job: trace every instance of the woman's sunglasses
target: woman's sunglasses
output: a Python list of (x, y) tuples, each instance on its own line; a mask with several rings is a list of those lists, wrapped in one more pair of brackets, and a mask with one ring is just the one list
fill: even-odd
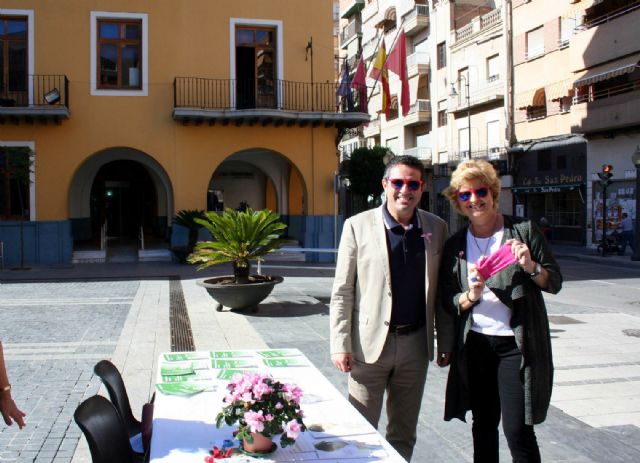
[(487, 187), (482, 187), (477, 189), (471, 189), (464, 191), (460, 191), (457, 193), (459, 200), (465, 202), (470, 199), (472, 194), (475, 194), (478, 198), (482, 198), (486, 197), (489, 191)]
[(386, 179), (396, 191), (400, 191), (405, 184), (410, 191), (416, 191), (422, 188), (423, 184), (423, 180), (408, 180), (396, 178), (397, 179), (388, 178)]

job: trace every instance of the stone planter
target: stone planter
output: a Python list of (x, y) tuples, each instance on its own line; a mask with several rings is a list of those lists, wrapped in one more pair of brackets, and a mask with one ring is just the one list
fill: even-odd
[(198, 285), (206, 288), (210, 296), (217, 301), (219, 305), (216, 310), (221, 311), (223, 306), (232, 309), (242, 309), (251, 307), (257, 310), (257, 305), (265, 299), (271, 292), (274, 286), (282, 282), (284, 277), (275, 276), (251, 275), (249, 284), (235, 284), (233, 275), (215, 277), (196, 281)]

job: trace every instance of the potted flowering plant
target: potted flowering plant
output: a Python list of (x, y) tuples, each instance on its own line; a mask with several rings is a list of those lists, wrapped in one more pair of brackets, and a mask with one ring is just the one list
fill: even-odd
[(297, 385), (283, 383), (274, 379), (271, 375), (260, 373), (246, 373), (234, 377), (227, 387), (228, 393), (223, 400), (224, 405), (221, 412), (217, 415), (216, 424), (219, 429), (225, 423), (230, 426), (238, 423), (237, 439), (242, 440), (244, 450), (249, 452), (264, 453), (274, 450), (276, 445), (271, 442), (272, 437), (280, 434), (280, 444), (283, 448), (294, 443), (299, 434), (305, 431), (306, 427), (303, 422), (303, 413), (300, 407), (300, 399), (303, 393)]

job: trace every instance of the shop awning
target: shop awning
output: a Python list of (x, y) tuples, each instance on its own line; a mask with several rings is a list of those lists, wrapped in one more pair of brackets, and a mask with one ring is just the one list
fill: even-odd
[(565, 191), (569, 191), (573, 190), (578, 189), (584, 184), (581, 183), (572, 183), (574, 184), (551, 185), (538, 186), (534, 186), (512, 187), (512, 193), (517, 194), (544, 193), (559, 193)]
[(563, 98), (568, 96), (572, 96), (573, 92), (573, 84), (572, 79), (567, 79), (562, 81), (550, 84), (545, 87), (546, 98), (551, 101), (557, 101)]
[(605, 0), (581, 0), (575, 1), (573, 3), (563, 15), (563, 18), (574, 18), (578, 14), (587, 9), (600, 3)]
[(610, 79), (614, 77), (630, 73), (634, 71), (638, 67), (640, 60), (640, 53), (635, 54), (619, 60), (599, 66), (593, 67), (584, 71), (582, 75), (574, 82), (574, 87), (579, 87)]
[(545, 87), (534, 89), (523, 93), (516, 96), (515, 107), (520, 110), (526, 109), (529, 106), (540, 107), (546, 105), (546, 100)]
[(530, 151), (537, 150), (552, 149), (564, 146), (578, 144), (586, 144), (586, 139), (577, 133), (576, 135), (563, 136), (547, 137), (539, 139), (528, 140), (522, 141), (511, 147), (509, 151), (516, 153), (524, 153)]

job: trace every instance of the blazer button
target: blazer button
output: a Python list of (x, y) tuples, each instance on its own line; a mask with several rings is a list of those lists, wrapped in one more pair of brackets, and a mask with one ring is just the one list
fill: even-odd
[(389, 322), (387, 321), (385, 321), (384, 324), (385, 326), (389, 326)]
[(392, 294), (389, 290), (388, 295), (390, 298), (392, 295)]

